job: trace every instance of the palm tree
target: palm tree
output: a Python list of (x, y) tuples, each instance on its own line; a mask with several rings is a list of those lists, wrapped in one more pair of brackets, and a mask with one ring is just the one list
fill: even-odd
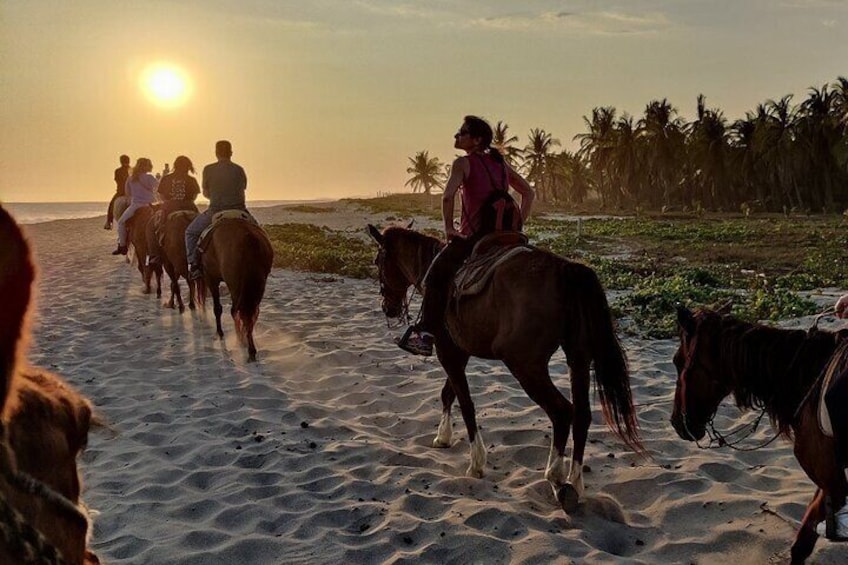
[(612, 107), (597, 107), (592, 110), (592, 119), (583, 116), (584, 122), (589, 129), (588, 133), (576, 135), (574, 139), (580, 141), (580, 149), (577, 154), (580, 158), (585, 160), (591, 172), (603, 206), (607, 205), (607, 201), (612, 195), (612, 183), (609, 168), (609, 160), (615, 149), (615, 134), (614, 127), (616, 110)]
[(517, 136), (508, 134), (509, 125), (501, 121), (498, 121), (493, 132), (493, 136), (492, 145), (503, 155), (506, 162), (513, 167), (517, 164), (517, 160), (521, 154), (521, 150), (513, 145), (520, 140)]
[(428, 151), (420, 151), (413, 157), (409, 157), (410, 166), (405, 171), (412, 175), (405, 184), (405, 186), (412, 186), (414, 194), (420, 189), (423, 189), (424, 194), (431, 194), (432, 188), (442, 188), (445, 176), (443, 165), (437, 157), (430, 158)]
[(552, 153), (552, 147), (560, 145), (560, 141), (541, 128), (534, 128), (530, 130), (528, 144), (524, 147), (523, 165), (527, 173), (527, 179), (538, 192), (540, 200), (549, 200), (553, 197), (547, 173), (550, 165), (549, 159)]
[(639, 135), (645, 145), (645, 173), (647, 177), (643, 182), (651, 189), (650, 199), (655, 205), (660, 200), (663, 206), (671, 205), (673, 199), (681, 196), (674, 189), (682, 184), (681, 167), (685, 150), (685, 138), (680, 117), (676, 117), (677, 111), (667, 100), (653, 100), (645, 107), (645, 116), (637, 123)]
[(729, 176), (728, 164), (729, 152), (727, 122), (720, 110), (707, 109), (704, 94), (699, 94), (697, 101), (697, 119), (687, 126), (687, 155), (692, 187), (697, 193), (697, 199), (710, 209), (718, 205), (725, 207), (737, 204)]

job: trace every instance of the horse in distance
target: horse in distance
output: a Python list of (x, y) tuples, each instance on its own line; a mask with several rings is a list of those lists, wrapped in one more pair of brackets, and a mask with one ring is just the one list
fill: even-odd
[(225, 282), (232, 300), (231, 311), (238, 340), (248, 348), (248, 362), (255, 362), (257, 352), (253, 335), (266, 285), (267, 279), (272, 267), (274, 254), (270, 241), (260, 226), (243, 219), (225, 218), (216, 222), (207, 237), (202, 240), (199, 247), (203, 276), (198, 280), (196, 294), (199, 305), (203, 308), (207, 288), (212, 296), (218, 337), (223, 338), (221, 319), (223, 308), (220, 295), (220, 283)]

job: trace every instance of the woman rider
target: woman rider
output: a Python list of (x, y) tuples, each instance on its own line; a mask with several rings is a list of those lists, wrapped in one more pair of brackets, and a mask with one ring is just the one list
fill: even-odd
[[(467, 155), (459, 157), (453, 162), (442, 200), (442, 208), (447, 245), (434, 259), (425, 279), (420, 318), (417, 324), (410, 327), (398, 342), (399, 347), (414, 354), (423, 355), (433, 355), (433, 332), (444, 331), (444, 314), (447, 304), (449, 285), (460, 266), (470, 254), (474, 245), (485, 233), (484, 226), (485, 206), (488, 199), (497, 191), (507, 191), (510, 186), (520, 195), (520, 215), (522, 224), (528, 218), (535, 195), (534, 191), (527, 181), (506, 163), (499, 151), (491, 145), (493, 134), (491, 126), (484, 120), (475, 116), (466, 116), (459, 130), (454, 136), (454, 147), (464, 151)], [(462, 210), (459, 231), (454, 227), (454, 203), (457, 190), (461, 195)]]
[(194, 202), (200, 192), (200, 187), (195, 177), (190, 174), (195, 172), (192, 162), (188, 157), (181, 155), (175, 159), (173, 172), (164, 176), (160, 182), (158, 190), (159, 195), (162, 200), (160, 211), (154, 218), (159, 217), (159, 221), (149, 222), (146, 235), (148, 243), (148, 264), (153, 265), (160, 263), (161, 250), (157, 231), (161, 231), (170, 213), (181, 210), (199, 212)]
[(129, 206), (118, 221), (118, 246), (111, 255), (127, 255), (127, 233), (126, 222), (131, 219), (137, 210), (154, 202), (157, 183), (156, 179), (151, 173), (153, 166), (150, 159), (142, 157), (138, 159), (131, 175), (127, 181), (127, 192), (131, 200)]

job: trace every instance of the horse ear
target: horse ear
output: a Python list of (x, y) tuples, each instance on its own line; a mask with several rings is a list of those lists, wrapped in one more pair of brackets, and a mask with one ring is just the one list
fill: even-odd
[(414, 224), (415, 220), (416, 219), (412, 218), (407, 226), (407, 229), (412, 229), (412, 228)]
[(378, 245), (382, 246), (384, 242), (384, 238), (382, 234), (376, 227), (371, 224), (368, 224), (369, 235), (375, 240)]
[(695, 327), (695, 322), (693, 313), (687, 308), (679, 304), (677, 306), (677, 322), (679, 326), (685, 333), (689, 334), (694, 333)]

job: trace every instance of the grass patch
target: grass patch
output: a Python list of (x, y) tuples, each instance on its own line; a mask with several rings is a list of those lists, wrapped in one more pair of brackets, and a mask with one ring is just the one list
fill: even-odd
[(442, 198), (441, 194), (394, 194), (381, 197), (366, 199), (343, 199), (342, 202), (350, 203), (373, 214), (383, 214), (402, 217), (421, 216), (438, 220), (442, 218), (441, 205)]
[(309, 224), (298, 224), (289, 223), (280, 225), (267, 225), (263, 227), (270, 238), (275, 255), (273, 267), (302, 271), (337, 274), (357, 278), (366, 278), (375, 276), (375, 268), (373, 262), (375, 255), (375, 247), (358, 238), (346, 236), (342, 233)]
[[(796, 292), (826, 287), (848, 288), (848, 226), (842, 216), (798, 217), (657, 217), (586, 219), (576, 222), (535, 216), (526, 228), (532, 242), (557, 254), (586, 263), (596, 271), (605, 289), (631, 290), (613, 305), (615, 314), (633, 320), (627, 331), (648, 337), (669, 337), (675, 334), (676, 306), (713, 306), (733, 298), (732, 313), (746, 320), (775, 320), (817, 313), (817, 307)], [(348, 233), (307, 225), (266, 226), (275, 248), (275, 267), (364, 278), (377, 276), (373, 262), (376, 252), (375, 246)], [(362, 209), (396, 218), (417, 215), (440, 217), (440, 195), (403, 194), (371, 199), (348, 199)]]
[(290, 206), (286, 206), (284, 210), (297, 213), (322, 214), (332, 213), (336, 211), (336, 208), (330, 206), (326, 207), (317, 206), (309, 205), (294, 205)]

